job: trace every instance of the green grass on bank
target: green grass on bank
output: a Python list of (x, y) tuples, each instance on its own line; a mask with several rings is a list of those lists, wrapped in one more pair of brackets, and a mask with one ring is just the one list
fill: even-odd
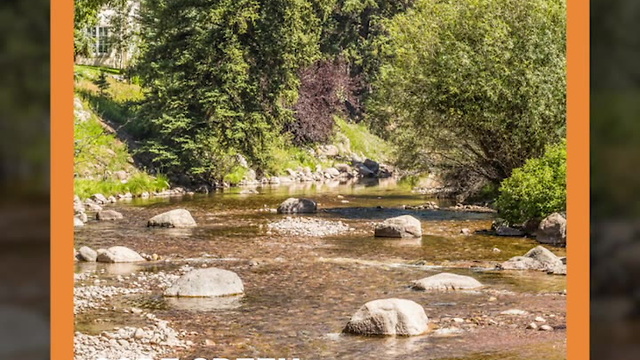
[[(111, 76), (107, 76), (108, 87), (103, 94), (95, 83), (101, 72), (118, 75), (119, 71), (115, 69), (76, 65), (76, 95), (82, 102), (82, 110), (90, 115), (76, 117), (74, 124), (74, 157), (75, 177), (74, 181), (75, 193), (83, 199), (97, 193), (107, 196), (128, 193), (138, 195), (144, 192), (162, 191), (170, 187), (165, 176), (152, 176), (134, 167), (132, 155), (126, 144), (117, 137), (115, 133), (106, 126), (103, 119), (107, 119), (113, 126), (125, 125), (133, 114), (132, 107), (134, 103), (142, 98), (142, 91), (138, 85), (117, 80)], [(116, 173), (123, 171), (129, 175), (125, 183), (117, 178)]]
[(139, 195), (145, 192), (163, 191), (169, 188), (169, 184), (168, 180), (165, 176), (161, 175), (153, 177), (145, 173), (139, 172), (134, 175), (124, 183), (118, 180), (114, 179), (98, 180), (78, 178), (74, 179), (74, 192), (81, 198), (87, 198), (94, 194), (99, 193), (108, 197), (113, 195), (129, 193), (135, 195)]
[[(76, 145), (76, 189), (79, 194), (89, 195), (99, 192), (106, 195), (126, 192), (137, 193), (145, 191), (154, 191), (164, 186), (162, 180), (157, 183), (153, 177), (144, 178), (144, 172), (134, 168), (130, 150), (112, 133), (105, 130), (104, 122), (118, 129), (119, 133), (135, 137), (140, 135), (139, 123), (136, 119), (136, 109), (143, 97), (143, 92), (141, 86), (111, 75), (122, 75), (119, 70), (93, 66), (75, 65), (76, 77), (75, 83), (76, 95), (82, 100), (85, 110), (90, 110), (92, 118), (81, 123), (76, 121), (75, 137)], [(333, 143), (341, 149), (341, 153), (346, 159), (331, 159), (319, 158), (308, 148), (292, 146), (284, 137), (268, 149), (269, 161), (262, 170), (265, 176), (275, 176), (288, 175), (287, 170), (291, 169), (295, 171), (309, 167), (313, 172), (319, 166), (326, 168), (347, 160), (351, 153), (381, 162), (391, 161), (392, 148), (388, 143), (371, 133), (364, 124), (355, 124), (335, 116), (336, 130)], [(235, 165), (222, 177), (225, 182), (233, 184), (239, 183), (249, 171), (244, 168)], [(122, 184), (112, 175), (122, 169), (135, 176), (132, 185)], [(101, 90), (98, 85), (101, 73), (106, 73), (107, 87)]]
[(373, 134), (369, 131), (365, 124), (361, 123), (358, 124), (349, 122), (346, 120), (339, 117), (333, 117), (338, 128), (338, 134), (342, 134), (348, 139), (351, 151), (355, 153), (379, 162), (387, 162), (392, 160), (392, 146), (384, 140)]

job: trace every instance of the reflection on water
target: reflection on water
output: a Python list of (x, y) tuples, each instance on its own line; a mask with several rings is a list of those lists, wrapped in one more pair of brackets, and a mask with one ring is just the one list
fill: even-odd
[[(410, 188), (391, 179), (357, 184), (313, 183), (274, 187), (258, 187), (259, 194), (240, 194), (241, 189), (230, 189), (212, 194), (189, 197), (145, 200), (137, 199), (126, 205), (117, 205), (126, 218), (120, 222), (92, 223), (76, 230), (76, 248), (86, 245), (96, 248), (123, 245), (148, 254), (158, 253), (163, 261), (131, 266), (128, 271), (171, 272), (186, 263), (197, 268), (203, 263), (236, 272), (244, 282), (245, 294), (242, 298), (178, 299), (163, 298), (159, 289), (154, 294), (123, 299), (121, 305), (152, 309), (159, 318), (170, 320), (175, 328), (199, 332), (194, 347), (179, 357), (298, 357), (307, 359), (445, 359), (457, 356), (461, 359), (482, 359), (469, 355), (492, 351), (492, 359), (508, 359), (514, 352), (529, 360), (524, 350), (532, 342), (538, 346), (537, 359), (560, 359), (564, 354), (563, 333), (538, 333), (529, 337), (524, 331), (525, 322), (516, 328), (479, 326), (461, 336), (447, 337), (423, 336), (412, 338), (368, 338), (338, 335), (352, 314), (366, 302), (374, 299), (395, 297), (413, 300), (422, 305), (436, 327), (440, 318), (475, 318), (494, 317), (505, 309), (519, 307), (536, 314), (555, 313), (560, 326), (564, 320), (564, 298), (557, 294), (566, 288), (566, 278), (533, 272), (509, 272), (489, 271), (498, 263), (524, 253), (537, 244), (531, 239), (495, 237), (480, 234), (460, 235), (461, 229), (482, 230), (490, 226), (494, 214), (430, 210), (406, 211), (401, 205), (418, 205), (435, 199), (411, 193)], [(290, 196), (313, 198), (318, 202), (319, 212), (308, 216), (343, 221), (356, 230), (341, 235), (326, 237), (283, 236), (268, 231), (267, 224), (283, 216), (268, 211)], [(488, 287), (481, 291), (435, 293), (414, 291), (409, 288), (411, 282), (443, 271), (473, 276)], [(385, 218), (409, 213), (421, 220), (424, 236), (420, 239), (382, 239), (373, 237), (373, 223)], [(178, 207), (189, 209), (199, 226), (185, 231), (146, 228), (146, 222), (152, 215)], [(78, 266), (78, 271), (91, 267), (107, 269), (103, 276), (123, 275), (123, 269), (94, 264)], [(86, 331), (95, 331), (89, 325), (94, 314), (80, 316), (79, 323)], [(128, 323), (125, 315), (110, 323)], [(552, 249), (559, 255), (564, 255), (564, 249)], [(452, 204), (439, 200), (441, 207)]]

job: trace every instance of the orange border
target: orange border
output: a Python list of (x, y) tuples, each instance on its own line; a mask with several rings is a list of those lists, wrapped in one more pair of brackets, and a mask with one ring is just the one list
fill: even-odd
[(589, 292), (590, 272), (589, 256), (590, 234), (590, 222), (589, 143), (590, 130), (589, 125), (589, 36), (590, 32), (589, 21), (589, 1), (567, 0), (568, 17), (567, 22), (567, 132), (568, 153), (567, 196), (568, 235), (571, 240), (567, 248), (568, 257), (567, 312), (567, 358), (571, 360), (588, 360), (590, 356), (589, 338), (590, 330)]
[[(73, 263), (71, 255), (73, 246), (73, 226), (71, 221), (73, 188), (73, 119), (73, 0), (51, 0), (51, 161), (51, 352), (51, 360), (73, 360)], [(568, 264), (567, 315), (567, 355), (569, 360), (589, 360), (589, 235), (589, 43), (589, 1), (567, 0), (568, 17), (567, 26), (567, 55), (568, 183), (568, 231), (572, 244), (566, 249), (571, 259)]]
[(73, 262), (72, 258), (73, 240), (72, 206), (73, 188), (73, 48), (73, 0), (51, 0), (50, 5), (51, 10), (50, 17), (51, 28), (50, 43), (51, 55), (50, 60), (51, 110), (51, 256), (50, 288), (51, 292), (50, 314), (51, 322), (51, 359), (62, 360), (73, 359), (74, 316), (73, 311)]

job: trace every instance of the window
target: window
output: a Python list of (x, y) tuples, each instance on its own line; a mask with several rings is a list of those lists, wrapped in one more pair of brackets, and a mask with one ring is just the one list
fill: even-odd
[(101, 55), (107, 55), (111, 53), (111, 44), (109, 36), (109, 27), (99, 26), (98, 27), (94, 27), (90, 29), (91, 36), (94, 40), (94, 55), (100, 56)]

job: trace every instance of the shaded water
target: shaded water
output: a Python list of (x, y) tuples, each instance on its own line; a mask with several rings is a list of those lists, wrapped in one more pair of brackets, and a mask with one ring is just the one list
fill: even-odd
[[(152, 294), (127, 296), (113, 300), (111, 306), (124, 308), (133, 306), (151, 309), (160, 318), (170, 320), (174, 328), (198, 332), (192, 339), (196, 345), (179, 356), (183, 358), (244, 357), (298, 357), (302, 359), (453, 359), (559, 359), (564, 358), (564, 331), (544, 332), (524, 331), (525, 325), (538, 315), (554, 315), (549, 321), (560, 330), (564, 327), (565, 298), (559, 293), (566, 288), (566, 278), (534, 272), (503, 272), (491, 270), (495, 264), (525, 252), (537, 245), (535, 241), (519, 238), (502, 238), (478, 234), (467, 236), (460, 235), (461, 228), (480, 230), (489, 228), (494, 214), (432, 210), (412, 211), (402, 209), (402, 205), (418, 205), (430, 200), (391, 180), (376, 184), (307, 184), (300, 186), (259, 188), (260, 194), (244, 195), (237, 189), (205, 196), (137, 201), (117, 206), (126, 219), (115, 223), (91, 223), (76, 231), (76, 247), (87, 245), (95, 248), (124, 245), (145, 253), (158, 253), (164, 261), (123, 267), (89, 264), (78, 265), (78, 272), (94, 267), (108, 270), (100, 277), (109, 282), (122, 273), (172, 271), (182, 264), (214, 266), (234, 271), (243, 279), (246, 292), (243, 297), (223, 301), (163, 299), (158, 288)], [(412, 338), (368, 338), (338, 335), (351, 315), (367, 301), (392, 297), (411, 299), (422, 305), (435, 327), (451, 327), (450, 318), (458, 317), (468, 319), (463, 336), (435, 337), (430, 334)], [(269, 232), (266, 224), (284, 217), (264, 210), (275, 207), (289, 196), (305, 196), (317, 200), (320, 211), (312, 217), (343, 221), (356, 230), (345, 234), (323, 238), (283, 235)], [(448, 271), (475, 277), (488, 287), (480, 291), (447, 293), (416, 292), (409, 289), (410, 282), (443, 271)], [(425, 236), (416, 240), (373, 238), (373, 223), (385, 218), (409, 213), (421, 220)], [(199, 225), (193, 229), (149, 229), (145, 227), (147, 218), (178, 206), (190, 210)], [(98, 332), (110, 326), (129, 324), (129, 314), (88, 313), (77, 318), (77, 328), (89, 332)], [(527, 309), (533, 316), (521, 319), (506, 318), (498, 313), (511, 308)], [(110, 321), (96, 325), (95, 319), (110, 317)], [(558, 255), (564, 255), (563, 249), (553, 249)]]

